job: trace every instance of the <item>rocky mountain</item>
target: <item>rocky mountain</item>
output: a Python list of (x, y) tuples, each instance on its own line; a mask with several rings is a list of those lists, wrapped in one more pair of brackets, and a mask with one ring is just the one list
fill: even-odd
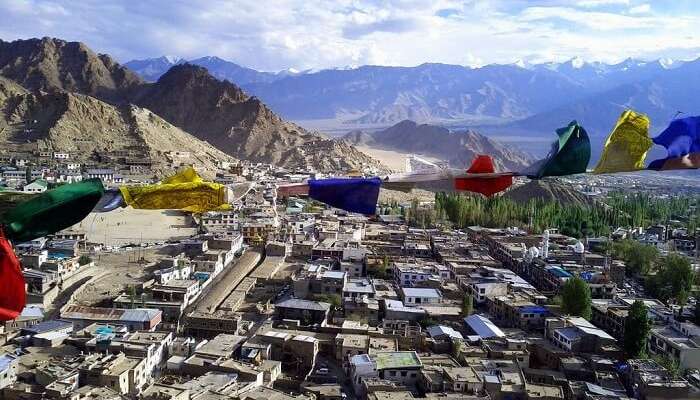
[(519, 203), (526, 203), (533, 199), (556, 202), (561, 204), (589, 206), (595, 204), (593, 199), (565, 184), (553, 179), (547, 179), (545, 180), (536, 180), (530, 181), (522, 185), (514, 187), (503, 194), (503, 196)]
[(256, 162), (267, 162), (280, 165), (306, 165), (331, 170), (355, 169), (367, 165), (377, 164), (374, 160), (344, 143), (340, 143), (317, 134), (309, 132), (291, 123), (286, 122), (271, 111), (257, 98), (248, 96), (238, 87), (227, 81), (220, 81), (209, 74), (204, 68), (184, 63), (173, 67), (155, 83), (148, 85), (134, 102), (151, 110), (169, 121), (231, 155)]
[(118, 102), (131, 96), (144, 83), (140, 77), (117, 63), (107, 55), (95, 53), (82, 43), (64, 41), (51, 38), (44, 38), (5, 42), (0, 39), (0, 75), (15, 82), (32, 91), (41, 90), (45, 91), (60, 90), (81, 93), (114, 102)]
[(222, 80), (227, 80), (238, 85), (243, 85), (263, 82), (268, 83), (285, 77), (290, 75), (286, 70), (279, 73), (262, 72), (250, 68), (244, 67), (232, 62), (213, 56), (207, 56), (188, 60), (181, 58), (166, 56), (162, 57), (130, 61), (124, 64), (125, 66), (138, 74), (144, 79), (150, 82), (155, 82), (171, 68), (176, 65), (187, 63), (200, 66), (205, 68), (216, 78)]
[[(113, 113), (82, 114), (85, 121), (92, 120), (92, 127), (76, 121), (74, 135), (113, 130), (116, 134), (111, 140), (116, 141), (130, 129), (116, 129), (113, 125), (123, 123), (113, 121), (118, 110), (129, 127), (133, 128), (134, 118), (124, 114), (124, 106), (131, 104), (147, 109), (168, 124), (155, 123), (154, 129), (161, 125), (162, 135), (175, 130), (189, 133), (233, 157), (289, 167), (313, 168), (328, 171), (350, 170), (369, 165), (379, 167), (379, 163), (348, 145), (305, 130), (281, 119), (256, 98), (249, 96), (231, 82), (218, 80), (201, 67), (188, 64), (175, 65), (155, 83), (146, 83), (128, 69), (114, 62), (107, 55), (97, 55), (83, 44), (67, 42), (57, 39), (44, 38), (0, 43), (0, 76), (15, 82), (3, 84), (1, 92), (17, 91), (16, 84), (36, 93), (26, 103), (35, 105), (33, 113), (47, 113), (47, 118), (40, 118), (32, 114), (27, 116), (38, 121), (41, 126), (25, 127), (20, 132), (30, 129), (28, 137), (17, 136), (17, 129), (8, 129), (2, 136), (7, 140), (43, 140), (50, 132), (53, 122), (68, 109), (67, 105), (77, 97), (65, 97), (69, 94), (82, 94), (90, 97), (82, 102), (73, 101), (75, 110), (83, 109), (82, 103), (92, 100), (99, 101), (92, 108), (114, 107)], [(193, 152), (198, 150), (195, 144), (179, 149)], [(64, 143), (52, 136), (53, 143)], [(101, 149), (98, 138), (95, 147)], [(186, 141), (175, 141), (185, 145)], [(71, 113), (63, 119), (70, 119)]]
[(386, 129), (374, 132), (352, 131), (345, 135), (344, 139), (350, 143), (354, 144), (400, 151), (404, 152), (421, 154), (446, 160), (454, 167), (467, 167), (478, 154), (489, 154), (493, 159), (498, 171), (518, 170), (530, 163), (533, 159), (529, 155), (509, 147), (473, 131), (452, 131), (443, 127), (425, 124), (418, 124), (413, 121), (405, 120)]
[[(214, 176), (217, 160), (232, 159), (208, 144), (177, 128), (148, 110), (131, 105), (112, 105), (90, 96), (70, 92), (32, 93), (22, 89), (18, 90), (4, 78), (0, 83), (0, 141), (9, 147), (21, 146), (25, 143), (36, 143), (38, 148), (59, 152), (66, 152), (72, 155), (72, 159), (84, 163), (102, 163), (112, 159), (118, 164), (125, 164), (123, 158), (151, 163), (153, 173), (160, 176), (171, 174), (173, 162), (178, 160), (171, 155), (176, 152), (190, 151), (190, 158), (184, 161), (194, 164), (206, 176)], [(14, 92), (3, 99), (8, 87)]]

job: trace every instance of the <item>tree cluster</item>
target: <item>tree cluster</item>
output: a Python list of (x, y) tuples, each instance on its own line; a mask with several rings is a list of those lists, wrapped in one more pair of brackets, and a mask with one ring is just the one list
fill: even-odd
[(562, 310), (568, 314), (582, 317), (589, 320), (591, 316), (591, 292), (589, 286), (584, 280), (577, 276), (575, 277), (568, 279), (562, 288), (561, 292), (562, 302)]
[(680, 254), (672, 253), (667, 256), (658, 264), (656, 274), (648, 276), (645, 282), (645, 288), (649, 295), (653, 296), (666, 303), (672, 300), (677, 304), (683, 307), (686, 303), (696, 280), (696, 275), (692, 267), (688, 258)]
[(626, 268), (625, 271), (628, 276), (632, 276), (647, 275), (651, 271), (659, 256), (658, 249), (651, 245), (646, 245), (633, 240), (624, 240), (616, 242), (612, 245), (612, 253), (614, 257), (625, 261)]

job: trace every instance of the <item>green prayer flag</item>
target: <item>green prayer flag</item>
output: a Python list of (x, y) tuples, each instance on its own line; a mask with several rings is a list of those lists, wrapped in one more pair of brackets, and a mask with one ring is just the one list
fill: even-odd
[(581, 173), (585, 172), (591, 157), (591, 148), (589, 138), (584, 128), (575, 121), (573, 121), (566, 127), (557, 129), (558, 140), (554, 142), (548, 156), (544, 159), (537, 162), (532, 165), (523, 173), (533, 179), (537, 179), (548, 176), (561, 176)]
[(9, 210), (0, 218), (0, 222), (7, 238), (16, 242), (25, 242), (60, 231), (78, 223), (88, 215), (102, 196), (104, 189), (100, 179), (89, 179), (81, 182), (63, 185), (51, 190), (46, 191), (27, 201), (21, 203)]

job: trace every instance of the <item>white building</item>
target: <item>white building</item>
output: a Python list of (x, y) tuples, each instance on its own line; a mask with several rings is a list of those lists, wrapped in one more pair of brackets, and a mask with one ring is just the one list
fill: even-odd
[(441, 302), (442, 296), (439, 290), (431, 288), (406, 288), (402, 287), (401, 291), (405, 306), (413, 306), (429, 304), (437, 304)]
[(35, 180), (35, 181), (24, 186), (23, 187), (22, 191), (24, 192), (31, 193), (39, 193), (43, 192), (47, 190), (48, 186), (47, 182), (43, 180)]

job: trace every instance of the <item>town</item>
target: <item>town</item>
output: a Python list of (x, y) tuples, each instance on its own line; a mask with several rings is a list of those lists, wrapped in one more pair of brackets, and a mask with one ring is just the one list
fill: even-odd
[[(0, 325), (0, 383), (1, 399), (88, 398), (115, 399), (380, 399), (665, 399), (700, 398), (700, 314), (692, 292), (696, 274), (655, 298), (643, 283), (649, 262), (628, 255), (652, 248), (659, 266), (664, 258), (695, 265), (700, 235), (664, 224), (616, 228), (608, 236), (579, 238), (564, 235), (553, 226), (538, 232), (518, 227), (419, 227), (411, 223), (411, 201), (386, 202), (377, 216), (351, 214), (302, 197), (277, 198), (277, 185), (319, 176), (311, 171), (291, 171), (262, 164), (221, 162), (214, 181), (247, 188), (232, 210), (195, 215), (170, 211), (183, 227), (163, 229), (163, 237), (151, 238), (152, 231), (114, 225), (111, 230), (125, 229), (127, 233), (95, 233), (93, 226), (83, 225), (15, 246), (27, 285), (27, 306), (18, 318)], [(70, 153), (0, 154), (3, 185), (29, 194), (46, 191), (51, 185), (97, 177), (109, 185), (152, 181), (141, 165), (88, 166), (73, 162)], [(188, 154), (176, 154), (171, 169), (186, 164)], [(673, 273), (658, 267), (654, 274), (673, 280)], [(423, 201), (418, 207), (431, 209), (435, 202)], [(633, 249), (623, 255), (621, 243)], [(125, 221), (150, 218), (141, 214)]]

